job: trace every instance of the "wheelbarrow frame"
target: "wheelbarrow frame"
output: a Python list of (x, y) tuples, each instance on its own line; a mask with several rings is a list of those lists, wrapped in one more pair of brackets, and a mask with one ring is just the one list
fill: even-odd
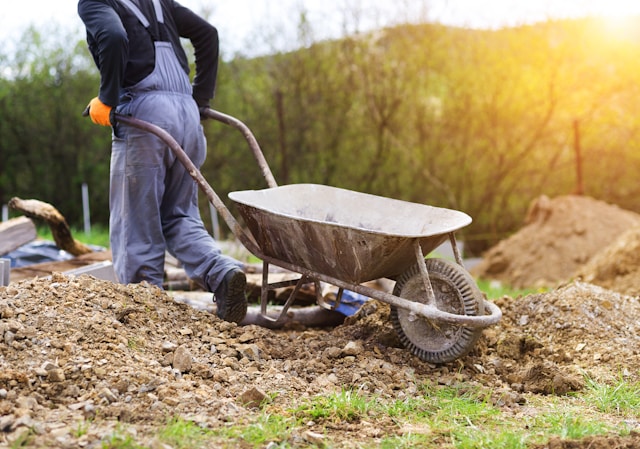
[[(316, 284), (316, 296), (318, 305), (331, 310), (338, 307), (344, 290), (350, 290), (370, 298), (376, 299), (395, 307), (407, 310), (413, 316), (423, 318), (431, 322), (440, 322), (477, 329), (487, 327), (497, 323), (502, 318), (502, 312), (496, 305), (482, 298), (485, 315), (460, 315), (443, 311), (432, 305), (435, 298), (419, 239), (415, 239), (414, 252), (427, 296), (426, 304), (413, 301), (360, 284), (348, 282), (325, 273), (321, 273), (265, 254), (252, 235), (246, 232), (174, 138), (162, 128), (142, 120), (116, 113), (116, 121), (152, 133), (166, 143), (229, 227), (234, 235), (250, 252), (263, 261), (263, 273), (261, 291), (261, 317), (268, 321), (278, 322), (286, 315), (302, 285), (311, 282)], [(246, 140), (270, 189), (278, 186), (267, 162), (251, 130), (241, 121), (233, 117), (211, 109), (206, 109), (202, 115), (233, 127), (240, 131)], [(268, 290), (291, 285), (296, 285), (279, 314), (275, 317), (268, 314)], [(269, 263), (302, 275), (297, 280), (268, 284)], [(339, 290), (335, 301), (329, 302), (323, 298), (320, 287), (320, 281), (336, 286)], [(456, 243), (455, 230), (447, 233), (457, 265), (463, 266), (463, 262)]]

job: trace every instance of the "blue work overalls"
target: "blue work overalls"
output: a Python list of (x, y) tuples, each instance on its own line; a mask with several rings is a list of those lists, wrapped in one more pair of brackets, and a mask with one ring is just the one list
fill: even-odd
[[(218, 245), (205, 229), (199, 213), (197, 185), (166, 144), (153, 134), (117, 123), (114, 127), (110, 173), (110, 240), (115, 271), (119, 282), (127, 284), (145, 281), (161, 287), (164, 277), (165, 250), (181, 261), (188, 276), (206, 290), (215, 292), (228, 270), (243, 266), (240, 262), (222, 254)], [(206, 141), (200, 121), (198, 106), (192, 97), (192, 88), (188, 75), (181, 67), (170, 42), (162, 41), (154, 36), (150, 21), (130, 0), (120, 0), (150, 33), (155, 43), (155, 67), (151, 74), (133, 86), (124, 90), (117, 112), (155, 124), (172, 134), (198, 169), (206, 158)], [(156, 14), (151, 20), (157, 21), (159, 27), (165, 26), (160, 0), (153, 0)]]

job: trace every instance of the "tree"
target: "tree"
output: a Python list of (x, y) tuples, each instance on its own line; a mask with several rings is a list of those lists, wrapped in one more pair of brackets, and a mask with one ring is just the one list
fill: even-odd
[[(12, 196), (33, 197), (55, 205), (71, 223), (79, 223), (82, 217), (81, 184), (87, 182), (92, 193), (95, 219), (103, 222), (108, 216), (108, 185), (109, 135), (94, 128), (81, 114), (89, 99), (93, 97), (98, 82), (84, 45), (68, 46), (69, 38), (54, 32), (40, 32), (32, 28), (26, 31), (14, 54), (6, 57), (10, 69), (4, 74), (0, 104), (0, 127), (2, 138), (0, 142), (0, 201), (5, 204)], [(58, 36), (59, 41), (53, 40), (51, 36)]]

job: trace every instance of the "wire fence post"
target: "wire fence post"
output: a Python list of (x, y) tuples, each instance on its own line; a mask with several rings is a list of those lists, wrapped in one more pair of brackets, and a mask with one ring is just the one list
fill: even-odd
[(91, 231), (90, 217), (89, 200), (88, 187), (87, 183), (82, 183), (82, 199), (83, 209), (84, 227), (84, 231), (86, 235), (90, 235)]
[(214, 239), (218, 241), (220, 237), (220, 229), (218, 216), (217, 211), (214, 206), (210, 203), (209, 202), (209, 207), (212, 225), (213, 235)]

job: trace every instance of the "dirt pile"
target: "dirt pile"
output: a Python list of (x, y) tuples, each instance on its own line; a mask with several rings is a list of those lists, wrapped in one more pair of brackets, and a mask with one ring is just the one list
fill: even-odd
[(618, 237), (612, 244), (596, 255), (585, 265), (577, 271), (576, 276), (587, 282), (631, 296), (640, 296), (640, 227), (635, 227), (628, 230)]
[[(172, 300), (165, 292), (148, 285), (119, 285), (87, 276), (71, 277), (56, 274), (50, 279), (24, 280), (0, 289), (0, 446), (13, 444), (30, 429), (30, 447), (97, 447), (124, 423), (133, 433), (137, 442), (148, 447), (160, 447), (153, 439), (167, 418), (175, 415), (213, 429), (247, 419), (258, 402), (266, 400), (277, 410), (285, 410), (298, 400), (348, 388), (377, 394), (382, 400), (406, 398), (418, 393), (423, 383), (447, 385), (474, 384), (490, 389), (495, 405), (516, 413), (532, 394), (562, 394), (583, 388), (583, 371), (598, 379), (636, 379), (640, 372), (640, 305), (637, 300), (589, 284), (575, 283), (551, 293), (497, 301), (505, 315), (499, 324), (486, 330), (471, 354), (448, 365), (436, 366), (421, 361), (401, 347), (390, 323), (388, 306), (372, 300), (342, 325), (332, 329), (305, 329), (271, 330), (255, 326), (241, 327), (218, 320), (214, 315)], [(403, 433), (392, 420), (374, 423), (336, 423), (328, 428), (321, 423), (310, 425), (308, 431), (325, 435), (339, 447), (352, 447), (358, 441), (370, 441), (377, 436)], [(86, 420), (91, 420), (80, 433), (77, 426)]]
[(551, 199), (545, 196), (536, 199), (530, 207), (523, 227), (516, 233), (496, 245), (484, 254), (482, 261), (471, 270), (475, 277), (498, 280), (509, 286), (517, 288), (540, 287), (553, 287), (572, 278), (579, 269), (601, 251), (616, 240), (620, 234), (640, 224), (640, 215), (589, 197), (569, 195)]
[(622, 374), (627, 377), (637, 378), (640, 374), (640, 300), (587, 283), (575, 282), (548, 293), (529, 295), (516, 300), (507, 297), (498, 302), (505, 316), (503, 322), (494, 328), (497, 340), (495, 350), (501, 361), (515, 361), (517, 366), (542, 366), (550, 363), (558, 367), (585, 373), (596, 379), (611, 380)]

